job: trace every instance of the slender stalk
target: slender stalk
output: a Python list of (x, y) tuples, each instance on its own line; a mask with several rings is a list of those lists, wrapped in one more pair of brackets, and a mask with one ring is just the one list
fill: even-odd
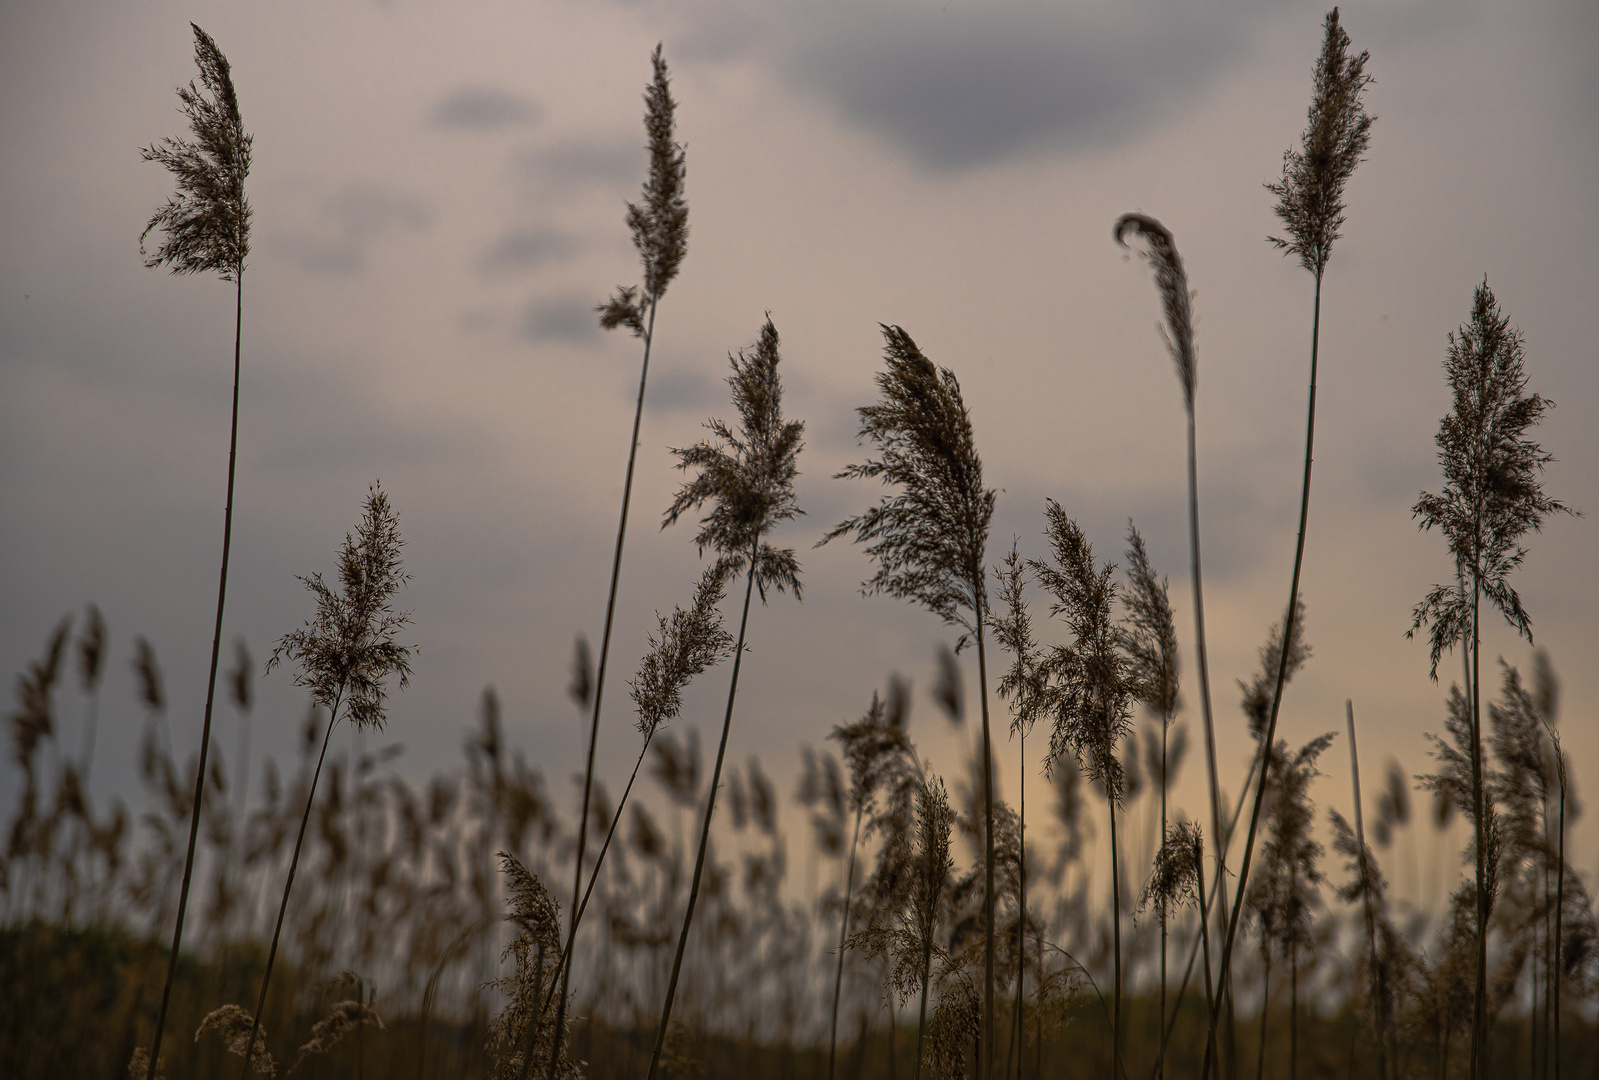
[[(1268, 749), (1260, 770), (1232, 909), (1222, 950), (1218, 980), (1222, 995), (1226, 997), (1230, 974), (1230, 962), (1252, 859), (1253, 850), (1270, 769), (1269, 747), (1273, 746), (1289, 659), (1296, 630), (1295, 621), (1299, 596), (1298, 590), (1302, 570), (1312, 473), (1315, 422), (1320, 298), (1322, 275), (1318, 269), (1316, 276), (1310, 373), (1307, 413), (1307, 431), (1299, 525), (1288, 606), (1283, 625), (1283, 639), (1269, 719), (1263, 744)], [(1213, 1009), (1210, 1023), (1213, 1033), (1220, 1015)]]
[(1557, 742), (1556, 749), (1560, 797), (1560, 809), (1558, 827), (1558, 864), (1556, 890), (1555, 928), (1554, 949), (1552, 954), (1553, 1044), (1554, 1080), (1560, 1080), (1561, 1070), (1560, 1002), (1563, 967), (1561, 960), (1565, 862), (1564, 856), (1566, 825), (1566, 773), (1565, 758)]
[(239, 1080), (247, 1080), (277, 952), (287, 906), (295, 878), (304, 838), (332, 731), (337, 722), (340, 699), (336, 697), (317, 762), (298, 833), (269, 951), (256, 1010), (253, 1015), (251, 1032), (247, 1042)]
[(1290, 1080), (1297, 1080), (1297, 1053), (1298, 985), (1297, 943), (1291, 947), (1291, 1001), (1290, 1044)]
[(828, 1069), (828, 1080), (833, 1080), (835, 1073), (837, 1024), (847, 932), (852, 895), (853, 877), (864, 804), (858, 805), (850, 851), (838, 949), (838, 961), (836, 969), (831, 1012)]
[[(1210, 982), (1211, 972), (1208, 948), (1208, 938), (1203, 939), (1197, 934), (1192, 943), (1183, 978), (1180, 983), (1177, 999), (1173, 1006), (1170, 1020), (1165, 1025), (1159, 1052), (1163, 1058), (1181, 1011), (1182, 1005), (1202, 944), (1207, 948), (1205, 969), (1207, 1012), (1211, 1006)], [(1241, 814), (1248, 787), (1260, 762), (1260, 755), (1257, 751), (1235, 805), (1224, 842), (1219, 847), (1224, 851), (1230, 842), (1231, 832)], [(1223, 891), (1223, 879), (1219, 872), (1211, 884), (1210, 903), (1214, 903)]]
[[(1164, 1032), (1166, 1020), (1166, 1003), (1168, 976), (1168, 931), (1166, 914), (1162, 912), (1160, 922), (1161, 943), (1159, 1005), (1159, 1030)], [(1164, 844), (1168, 827), (1167, 815), (1168, 789), (1168, 747), (1169, 719), (1163, 716), (1161, 758), (1161, 837)], [(1165, 1080), (1165, 1041), (1163, 1037), (1158, 1053), (1156, 1076), (1158, 1080)]]
[(710, 828), (728, 740), (743, 652), (749, 610), (759, 558), (759, 539), (751, 545), (746, 596), (744, 601), (731, 681), (717, 757), (708, 795), (697, 856), (683, 926), (676, 949), (657, 1035), (647, 1075), (648, 1080), (655, 1080), (669, 1027), (671, 1013), (702, 878), (709, 841)]
[(575, 937), (581, 917), (579, 894), (581, 888), (598, 731), (620, 571), (634, 474), (655, 318), (659, 298), (651, 296), (644, 340), (644, 351), (611, 575), (595, 687), (580, 820), (569, 929), (559, 980), (555, 1029), (555, 1047), (549, 1059), (548, 1077), (554, 1080), (560, 1059), (565, 1030), (565, 1011)]
[(913, 1072), (913, 1080), (920, 1080), (921, 1075), (926, 1024), (932, 939), (930, 934), (924, 940), (921, 973), (920, 999), (916, 1046), (916, 1057)]
[[(1204, 982), (1207, 1004), (1207, 1010), (1213, 1018), (1216, 1014), (1216, 997), (1213, 986), (1211, 953), (1208, 929), (1209, 914), (1202, 886), (1197, 890), (1201, 909), (1200, 928), (1200, 936), (1204, 957)], [(1211, 1074), (1216, 1058), (1215, 1026), (1212, 1022), (1207, 1035), (1207, 1041), (1204, 1053), (1203, 1074), (1207, 1077)], [(1218, 885), (1221, 880), (1218, 875)]]
[(188, 843), (166, 979), (163, 989), (150, 1054), (152, 1074), (159, 1068), (159, 1055), (172, 987), (175, 979), (190, 888), (202, 807), (224, 612), (231, 543), (231, 532), (235, 485), (242, 322), (242, 272), (236, 271), (234, 275), (236, 287), (236, 317), (235, 356), (226, 505), (225, 503), (223, 549), (198, 768), (196, 777)]
[(1477, 938), (1473, 1019), (1469, 1076), (1473, 1080), (1481, 1075), (1486, 1042), (1486, 954), (1487, 914), (1484, 809), (1482, 773), (1480, 710), (1480, 606), (1481, 584), (1477, 571), (1481, 559), (1474, 551), (1473, 566), (1472, 638), (1471, 658), (1472, 666), (1472, 795), (1474, 807)]
[(1269, 945), (1264, 951), (1265, 957), (1262, 1004), (1260, 1018), (1260, 1030), (1258, 1044), (1256, 1080), (1262, 1080), (1263, 1072), (1270, 994), (1269, 993), (1269, 983), (1271, 963), (1271, 955)]
[(1113, 1049), (1112, 1076), (1119, 1077), (1122, 1073), (1122, 957), (1120, 924), (1121, 904), (1115, 798), (1109, 795), (1107, 786), (1110, 820), (1110, 841), (1112, 868), (1111, 882), (1113, 898), (1112, 911), (1114, 966), (1113, 1005)]
[(1014, 1011), (1014, 1018), (1017, 1046), (1017, 1080), (1021, 1080), (1024, 1055), (1024, 1029), (1023, 1014), (1025, 963), (1025, 931), (1027, 920), (1027, 891), (1025, 825), (1025, 777), (1027, 769), (1025, 754), (1025, 726), (1019, 732), (1019, 756), (1020, 760), (1019, 781), (1019, 912), (1017, 936), (1017, 980)]
[(1362, 881), (1363, 906), (1368, 938), (1372, 985), (1370, 991), (1372, 1002), (1374, 1032), (1377, 1036), (1380, 1074), (1386, 1080), (1388, 1073), (1388, 1053), (1385, 1018), (1382, 1007), (1381, 970), (1377, 950), (1374, 915), (1370, 886), (1370, 873), (1367, 861), (1363, 827), (1363, 813), (1359, 775), (1358, 754), (1352, 700), (1346, 700), (1346, 712), (1351, 754), (1351, 767), (1354, 795), (1354, 807), (1357, 842), (1359, 846), (1359, 870)]
[(982, 572), (979, 566), (971, 571), (979, 668), (983, 755), (986, 847), (985, 858), (984, 922), (985, 932), (985, 990), (983, 1020), (979, 1050), (979, 1077), (988, 1080), (992, 1076), (995, 991), (995, 849), (993, 829), (993, 763), (986, 667), (986, 655), (984, 633), (986, 597), (982, 588)]

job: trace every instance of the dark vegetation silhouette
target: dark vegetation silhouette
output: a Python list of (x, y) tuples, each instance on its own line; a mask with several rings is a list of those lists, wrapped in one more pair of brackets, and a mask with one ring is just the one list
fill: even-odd
[[(633, 768), (614, 804), (595, 762), (614, 627), (633, 617), (618, 586), (656, 311), (686, 252), (683, 149), (661, 48), (644, 99), (650, 171), (627, 216), (644, 274), (598, 309), (602, 326), (630, 328), (645, 347), (598, 664), (578, 636), (568, 691), (588, 731), (581, 801), (570, 813), (505, 732), (500, 695), (486, 687), (460, 763), (415, 787), (390, 767), (403, 748), (384, 733), (388, 686), (412, 675), (398, 515), (377, 483), (339, 551), (336, 578), (303, 577), (316, 611), (271, 651), (309, 697), (294, 762), (249, 761), (254, 712), (255, 662), (242, 639), (224, 685), (239, 720), (233, 768), (211, 738), (233, 508), (233, 459), (204, 725), (197, 753), (175, 746), (157, 648), (141, 635), (114, 636), (97, 606), (57, 624), (17, 680), (8, 726), (20, 779), (0, 863), (0, 1077), (70, 1076), (717, 1077), (935, 1078), (1303, 1076), (1558, 1078), (1599, 1058), (1599, 928), (1587, 881), (1568, 860), (1567, 831), (1582, 809), (1559, 731), (1559, 679), (1542, 649), (1527, 674), (1502, 659), (1496, 698), (1482, 700), (1483, 600), (1531, 644), (1531, 617), (1511, 582), (1529, 532), (1571, 510), (1541, 487), (1551, 455), (1528, 435), (1553, 403), (1528, 389), (1524, 342), (1483, 280), (1444, 360), (1453, 404), (1437, 435), (1443, 486), (1414, 504), (1419, 525), (1444, 536), (1454, 575), (1415, 606), (1409, 634), (1426, 633), (1434, 682), (1443, 653), (1460, 648), (1463, 680), (1449, 689), (1428, 772), (1412, 778), (1396, 760), (1362, 790), (1353, 700), (1345, 707), (1354, 820), (1315, 804), (1334, 733), (1294, 746), (1277, 735), (1285, 688), (1312, 659), (1300, 582), (1308, 517), (1322, 276), (1345, 223), (1344, 188), (1368, 147), (1366, 53), (1353, 54), (1336, 9), (1327, 14), (1308, 127), (1271, 189), (1291, 252), (1316, 280), (1305, 462), (1290, 602), (1259, 650), (1259, 669), (1237, 684), (1251, 751), (1225, 786), (1212, 708), (1201, 573), (1193, 292), (1171, 231), (1149, 214), (1122, 215), (1113, 232), (1151, 264), (1187, 419), (1187, 515), (1198, 703), (1205, 739), (1208, 836), (1174, 792), (1187, 744), (1176, 613), (1141, 532), (1128, 520), (1124, 571), (1100, 558), (1062, 501), (1045, 500), (1042, 559), (1020, 537), (991, 565), (987, 542), (999, 489), (987, 486), (962, 385), (897, 326), (886, 325), (877, 399), (856, 411), (865, 458), (834, 477), (881, 482), (883, 498), (824, 533), (861, 543), (875, 568), (860, 590), (914, 602), (955, 632), (937, 654), (930, 690), (957, 748), (940, 768), (913, 740), (911, 683), (894, 674), (856, 720), (818, 719), (798, 792), (785, 798), (756, 757), (728, 757), (753, 598), (801, 590), (799, 559), (773, 532), (801, 514), (796, 486), (804, 425), (784, 418), (776, 326), (730, 357), (734, 421), (709, 420), (705, 440), (671, 452), (686, 475), (662, 526), (696, 514), (703, 570), (689, 600), (656, 620), (629, 687), (640, 741)], [(199, 82), (179, 91), (194, 136), (145, 150), (177, 176), (178, 192), (149, 223), (165, 237), (149, 264), (220, 273), (236, 290), (235, 451), (249, 154), (226, 59), (195, 27)], [(99, 725), (141, 715), (142, 808), (96, 804), (89, 783)], [(985, 646), (991, 636), (1009, 659), (992, 688), (1008, 709), (1022, 777), (1013, 808), (997, 786)], [(714, 761), (707, 771), (686, 689), (729, 655), (733, 661)], [(1471, 825), (1467, 873), (1448, 878), (1445, 843), (1457, 808)], [(1043, 825), (1026, 742), (1040, 722), (1048, 732)], [(961, 651), (975, 644), (981, 730), (968, 730)], [(136, 701), (100, 700), (110, 663), (132, 666)], [(743, 577), (737, 635), (724, 627), (723, 601)], [(341, 720), (361, 734), (345, 752), (331, 738)], [(199, 931), (182, 937), (193, 882)], [(1433, 821), (1428, 859), (1417, 856), (1423, 817)], [(565, 918), (551, 882), (573, 881)], [(1248, 812), (1236, 873), (1228, 854)]]
[[(251, 165), (253, 139), (244, 129), (229, 63), (210, 36), (192, 23), (201, 86), (191, 82), (177, 91), (194, 139), (167, 138), (140, 151), (145, 160), (159, 163), (173, 174), (178, 190), (150, 219), (140, 239), (146, 267), (168, 266), (175, 275), (215, 272), (235, 285), (236, 327), (230, 438), (221, 566), (198, 766), (195, 775), (190, 827), (167, 974), (152, 1040), (151, 1058), (159, 1064), (165, 1021), (182, 940), (202, 809), (230, 559), (238, 434), (238, 414), (242, 327), (242, 276), (249, 250), (251, 211), (243, 186)], [(153, 253), (145, 251), (144, 240), (157, 229), (165, 237)]]

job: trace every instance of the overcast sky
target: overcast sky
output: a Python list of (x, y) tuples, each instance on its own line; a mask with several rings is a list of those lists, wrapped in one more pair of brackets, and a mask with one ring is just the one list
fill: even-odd
[[(95, 789), (143, 805), (132, 762), (142, 719), (129, 666), (135, 634), (149, 637), (165, 669), (176, 748), (196, 749), (220, 553), (233, 325), (231, 285), (142, 267), (137, 237), (171, 182), (138, 148), (185, 132), (173, 89), (194, 76), (191, 18), (226, 52), (255, 147), (253, 252), (245, 275), (238, 493), (227, 625), (260, 659), (313, 609), (293, 575), (328, 570), (370, 482), (380, 477), (401, 514), (418, 651), (412, 688), (395, 697), (386, 738), (406, 745), (396, 767), (412, 778), (455, 767), (484, 685), (499, 688), (511, 738), (562, 792), (581, 763), (583, 731), (565, 692), (574, 634), (599, 638), (641, 349), (634, 338), (597, 329), (590, 308), (640, 272), (622, 216), (645, 171), (640, 105), (652, 47), (664, 41), (688, 164), (690, 250), (660, 309), (599, 758), (614, 792), (637, 746), (624, 690), (657, 612), (687, 600), (700, 565), (689, 524), (656, 528), (680, 477), (666, 448), (696, 441), (706, 417), (727, 415), (727, 352), (752, 343), (767, 311), (782, 335), (787, 414), (806, 421), (798, 519), (773, 539), (799, 549), (806, 591), (753, 612), (731, 760), (757, 752), (790, 791), (801, 748), (858, 714), (894, 671), (916, 683), (914, 733), (942, 770), (959, 772), (953, 738), (926, 693), (947, 628), (922, 610), (857, 591), (874, 567), (849, 543), (810, 549), (822, 532), (881, 493), (830, 475), (860, 457), (853, 409), (874, 397), (883, 323), (897, 323), (960, 378), (989, 482), (1000, 490), (991, 551), (1042, 557), (1045, 497), (1083, 523), (1100, 556), (1120, 561), (1130, 515), (1171, 584), (1185, 659), (1187, 716), (1196, 724), (1181, 392), (1154, 325), (1159, 312), (1148, 269), (1111, 242), (1115, 217), (1139, 209), (1172, 228), (1197, 293), (1199, 461), (1210, 651), (1225, 788), (1236, 792), (1248, 760), (1235, 686), (1286, 604), (1297, 519), (1312, 298), (1311, 276), (1273, 249), (1272, 180), (1303, 129), (1324, 7), (1310, 2), (707, 0), (697, 2), (6, 4), (0, 39), (0, 671), (20, 672), (62, 617), (98, 602), (112, 631)], [(1536, 435), (1555, 456), (1546, 490), (1599, 514), (1599, 366), (1589, 328), (1599, 271), (1599, 9), (1583, 0), (1370, 0), (1341, 11), (1355, 48), (1371, 51), (1373, 147), (1348, 187), (1349, 219), (1324, 281), (1316, 467), (1304, 583), (1314, 658), (1286, 696), (1280, 733), (1293, 743), (1338, 730), (1316, 800), (1348, 810), (1344, 699), (1354, 699), (1368, 776), (1394, 758), (1421, 773), (1447, 688), (1428, 681), (1426, 646), (1404, 639), (1413, 604), (1453, 572), (1440, 536), (1418, 532), (1409, 508), (1439, 482), (1433, 437), (1449, 402), (1440, 364), (1483, 276), (1525, 336), (1531, 387), (1558, 403)], [(1564, 684), (1564, 728), (1579, 784), (1599, 793), (1599, 550), (1593, 517), (1551, 521), (1515, 580)], [(255, 754), (288, 755), (304, 700), (283, 671), (261, 681)], [(680, 721), (713, 741), (728, 669), (703, 679)], [(1495, 624), (1484, 651), (1526, 668), (1531, 649)], [(57, 701), (67, 746), (76, 748), (85, 702), (70, 688)], [(1196, 738), (1178, 802), (1201, 813), (1203, 768)], [(1597, 812), (1577, 831), (1576, 864), (1593, 871)], [(12, 807), (21, 772), (0, 766), (0, 806)], [(231, 760), (237, 725), (225, 708), (216, 729)], [(1005, 745), (1005, 790), (1015, 790), (1015, 746)]]

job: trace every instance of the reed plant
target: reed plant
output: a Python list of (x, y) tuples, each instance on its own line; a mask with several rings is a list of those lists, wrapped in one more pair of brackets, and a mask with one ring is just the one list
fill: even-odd
[[(1284, 626), (1291, 626), (1297, 613), (1308, 518), (1314, 441), (1322, 279), (1333, 247), (1345, 223), (1344, 188), (1368, 150), (1374, 117), (1366, 113), (1361, 96), (1373, 81), (1365, 69), (1370, 53), (1350, 54), (1350, 38), (1341, 25), (1336, 6), (1325, 16), (1322, 48), (1316, 65), (1312, 101), (1300, 149), (1285, 150), (1281, 178), (1265, 186), (1279, 199), (1275, 208), (1287, 237), (1268, 237), (1270, 243), (1294, 257), (1313, 275), (1315, 284), (1305, 449), (1298, 533)], [(1235, 896), (1240, 900), (1246, 893), (1254, 845), (1270, 770), (1269, 756), (1257, 778)], [(1288, 657), (1286, 649), (1282, 654), (1263, 745), (1274, 746)], [(1218, 980), (1226, 990), (1239, 917), (1239, 903), (1234, 903), (1222, 949)]]
[(862, 514), (846, 519), (822, 537), (817, 546), (849, 534), (879, 566), (876, 574), (861, 585), (864, 595), (884, 594), (917, 603), (962, 631), (955, 651), (974, 639), (978, 651), (981, 712), (981, 786), (984, 809), (984, 881), (983, 904), (984, 970), (977, 1074), (987, 1080), (993, 1059), (995, 984), (995, 868), (993, 758), (989, 713), (984, 629), (988, 616), (985, 561), (988, 533), (996, 498), (995, 489), (983, 487), (982, 463), (976, 451), (969, 414), (953, 371), (935, 368), (903, 328), (883, 325), (886, 369), (876, 376), (881, 403), (859, 407), (859, 440), (871, 440), (880, 456), (847, 467), (834, 478), (873, 479), (899, 490)]
[[(653, 78), (645, 93), (645, 129), (648, 137), (649, 165), (640, 203), (628, 203), (626, 220), (642, 262), (643, 286), (620, 287), (610, 300), (596, 308), (605, 329), (627, 326), (645, 343), (597, 671), (591, 689), (592, 710), (584, 779), (583, 812), (580, 816), (568, 934), (564, 953), (569, 959), (584, 905), (578, 902), (587, 845), (588, 808), (593, 791), (595, 754), (642, 414), (658, 302), (678, 272), (687, 249), (688, 211), (683, 192), (686, 168), (684, 147), (675, 141), (675, 102), (670, 93), (669, 72), (659, 43), (652, 56)], [(570, 970), (563, 966), (555, 1031), (557, 1040), (565, 1038), (564, 1009)], [(553, 1080), (558, 1052), (551, 1055), (548, 1076)]]
[(1042, 664), (1047, 685), (1042, 706), (1051, 721), (1048, 767), (1069, 753), (1105, 795), (1110, 825), (1113, 954), (1112, 1075), (1122, 1073), (1123, 995), (1121, 870), (1118, 850), (1117, 811), (1129, 794), (1129, 777), (1119, 750), (1132, 733), (1131, 712), (1135, 697), (1136, 680), (1125, 650), (1125, 633), (1112, 617), (1119, 590), (1112, 563), (1096, 566), (1091, 546), (1081, 529), (1052, 498), (1046, 502), (1045, 516), (1054, 565), (1033, 559), (1028, 565), (1039, 582), (1052, 596), (1051, 616), (1064, 618), (1073, 638), (1072, 644), (1054, 647)]
[[(159, 1068), (161, 1043), (179, 955), (200, 824), (229, 567), (237, 448), (239, 387), (242, 328), (242, 275), (248, 254), (251, 213), (244, 186), (252, 161), (252, 136), (244, 131), (229, 62), (209, 35), (192, 23), (200, 82), (177, 90), (194, 139), (166, 138), (140, 151), (144, 160), (157, 162), (173, 174), (178, 191), (152, 216), (140, 238), (146, 267), (167, 266), (175, 274), (216, 272), (235, 287), (235, 348), (228, 474), (220, 577), (191, 823), (166, 980), (151, 1042), (150, 1059)], [(158, 229), (165, 237), (153, 253), (145, 250), (144, 239)]]
[[(398, 518), (380, 484), (371, 485), (356, 532), (347, 535), (338, 555), (338, 592), (327, 584), (320, 573), (298, 578), (316, 599), (316, 612), (303, 626), (280, 639), (267, 664), (268, 673), (286, 659), (295, 666), (294, 684), (308, 690), (314, 703), (327, 710), (327, 721), (288, 870), (251, 1026), (258, 1028), (265, 1005), (284, 920), (331, 735), (341, 719), (358, 728), (381, 730), (386, 719), (387, 677), (397, 676), (401, 690), (409, 684), (412, 648), (397, 640), (411, 624), (411, 614), (394, 610), (394, 596), (411, 577), (403, 569)], [(256, 1039), (253, 1031), (246, 1041), (241, 1079), (247, 1078)]]
[(1523, 338), (1504, 315), (1485, 280), (1475, 289), (1470, 319), (1450, 336), (1445, 371), (1452, 392), (1453, 410), (1442, 420), (1436, 440), (1445, 483), (1440, 493), (1423, 492), (1412, 510), (1424, 531), (1437, 527), (1446, 540), (1455, 568), (1455, 582), (1435, 586), (1414, 610), (1409, 636), (1427, 630), (1433, 680), (1443, 652), (1459, 644), (1469, 664), (1466, 754), (1470, 776), (1469, 786), (1451, 792), (1468, 810), (1474, 826), (1477, 955), (1469, 1075), (1475, 1079), (1487, 1066), (1487, 939), (1491, 897), (1489, 866), (1491, 808), (1483, 778), (1480, 690), (1482, 600), (1486, 599), (1520, 636), (1532, 641), (1531, 618), (1508, 577), (1527, 557), (1522, 541), (1528, 531), (1539, 531), (1548, 516), (1573, 512), (1569, 506), (1544, 494), (1540, 476), (1553, 457), (1527, 435), (1553, 403), (1535, 393), (1528, 395)]
[(793, 549), (775, 549), (765, 539), (774, 527), (801, 514), (794, 489), (804, 424), (783, 419), (778, 332), (768, 316), (755, 347), (730, 357), (732, 372), (728, 380), (740, 421), (737, 431), (718, 419), (705, 423), (713, 439), (675, 450), (681, 470), (697, 473), (679, 491), (663, 519), (663, 529), (686, 514), (711, 504), (695, 540), (701, 551), (710, 546), (730, 574), (745, 573), (747, 581), (724, 720), (704, 811), (695, 867), (649, 1069), (651, 1080), (657, 1075), (670, 1024), (673, 1003), (705, 868), (713, 815), (728, 744), (752, 594), (758, 588), (764, 603), (769, 589), (801, 596), (800, 568)]
[[(1163, 845), (1168, 832), (1168, 797), (1171, 775), (1175, 768), (1171, 753), (1171, 728), (1180, 704), (1180, 665), (1175, 626), (1166, 579), (1158, 577), (1149, 560), (1143, 537), (1129, 520), (1126, 557), (1128, 562), (1124, 649), (1130, 661), (1135, 697), (1161, 724), (1158, 760), (1151, 754), (1151, 774), (1160, 791), (1160, 833)], [(1164, 906), (1157, 911), (1160, 925), (1159, 1030), (1164, 1030), (1166, 1021), (1167, 959), (1167, 923)], [(1164, 1080), (1164, 1044), (1158, 1056), (1156, 1076)]]

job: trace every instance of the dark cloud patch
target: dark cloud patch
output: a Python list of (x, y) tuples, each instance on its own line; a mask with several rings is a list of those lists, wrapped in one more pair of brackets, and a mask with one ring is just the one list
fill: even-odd
[(532, 271), (553, 262), (564, 260), (574, 254), (579, 246), (572, 236), (546, 226), (534, 226), (511, 230), (503, 235), (484, 253), (480, 265), (483, 270), (493, 272)]
[(638, 140), (630, 137), (612, 140), (571, 140), (523, 152), (517, 159), (517, 167), (529, 180), (563, 190), (608, 186), (623, 189), (642, 179), (647, 166), (646, 155)]
[(419, 231), (429, 224), (429, 214), (419, 203), (376, 185), (352, 185), (327, 200), (321, 213), (327, 226), (319, 233), (290, 235), (279, 240), (276, 245), (304, 269), (316, 273), (344, 276), (353, 275), (365, 269), (371, 243), (394, 233)]
[(484, 88), (461, 88), (450, 93), (438, 102), (433, 111), (431, 119), (435, 126), (452, 130), (484, 131), (530, 125), (539, 119), (539, 110), (530, 100), (503, 91)]
[(1200, 90), (1246, 52), (1274, 0), (1232, 0), (1203, 8), (1139, 0), (1113, 5), (1062, 4), (1057, 0), (994, 0), (980, 4), (936, 4), (906, 0), (834, 0), (817, 4), (718, 4), (689, 26), (682, 49), (690, 55), (753, 55), (778, 70), (791, 84), (836, 108), (846, 119), (888, 141), (928, 168), (950, 171), (977, 167), (1043, 150), (1101, 145), (1126, 139)]
[(591, 346), (598, 342), (600, 333), (592, 300), (574, 297), (555, 299), (540, 299), (529, 302), (523, 311), (520, 330), (523, 337), (534, 342), (558, 341)]

